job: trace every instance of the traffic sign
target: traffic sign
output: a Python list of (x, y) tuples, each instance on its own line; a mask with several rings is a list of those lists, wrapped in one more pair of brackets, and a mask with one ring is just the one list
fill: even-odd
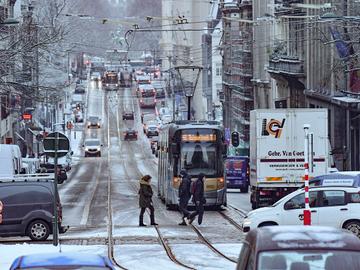
[(57, 155), (58, 157), (62, 157), (66, 155), (70, 150), (70, 146), (69, 139), (63, 134), (59, 132), (54, 132), (49, 134), (45, 137), (43, 141), (44, 151), (47, 156), (51, 157), (55, 157), (55, 146), (56, 138), (58, 138), (58, 144)]

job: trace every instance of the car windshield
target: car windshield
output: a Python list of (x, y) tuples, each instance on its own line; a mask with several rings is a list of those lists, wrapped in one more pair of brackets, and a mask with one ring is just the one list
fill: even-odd
[(98, 140), (88, 140), (90, 141), (85, 141), (85, 145), (88, 146), (99, 146), (100, 145), (100, 141)]
[[(281, 270), (299, 269), (320, 270), (318, 269), (335, 270), (342, 269), (351, 270), (360, 269), (360, 252), (335, 250), (301, 250), (297, 251), (295, 250), (287, 251), (281, 250), (283, 251), (267, 251), (259, 253), (259, 257), (257, 269), (283, 269)], [(327, 242), (324, 247), (328, 247)]]
[(181, 151), (180, 168), (185, 168), (188, 172), (188, 173), (192, 175), (196, 175), (200, 173), (204, 173), (206, 175), (214, 175), (216, 172), (217, 160), (216, 151), (216, 147), (214, 143), (204, 143), (206, 142), (198, 143), (192, 143), (188, 142), (186, 143), (182, 143)]
[(100, 119), (97, 117), (89, 117), (89, 121), (94, 122), (96, 122)]
[(45, 267), (38, 267), (20, 268), (23, 269), (40, 270), (108, 270), (111, 268), (100, 266), (62, 266), (47, 266)]

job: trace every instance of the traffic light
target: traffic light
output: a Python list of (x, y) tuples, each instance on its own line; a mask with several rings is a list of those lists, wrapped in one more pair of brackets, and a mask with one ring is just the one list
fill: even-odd
[(76, 106), (76, 110), (79, 111), (80, 111), (80, 104), (77, 104)]
[(234, 147), (238, 147), (240, 142), (239, 139), (240, 139), (239, 132), (234, 131), (234, 132), (231, 133), (231, 142)]

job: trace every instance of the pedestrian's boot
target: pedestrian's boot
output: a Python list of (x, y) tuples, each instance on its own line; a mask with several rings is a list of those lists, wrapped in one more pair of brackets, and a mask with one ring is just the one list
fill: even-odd
[(151, 215), (150, 217), (151, 221), (151, 225), (159, 225), (155, 222), (155, 218), (154, 215)]
[(183, 217), (182, 222), (177, 225), (186, 226), (187, 225), (186, 221), (186, 217)]
[(143, 216), (140, 215), (139, 218), (139, 225), (140, 227), (144, 227), (147, 225), (143, 223)]

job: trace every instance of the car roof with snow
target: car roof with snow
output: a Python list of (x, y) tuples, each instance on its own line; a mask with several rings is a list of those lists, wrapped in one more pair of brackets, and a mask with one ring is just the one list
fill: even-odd
[(245, 241), (251, 246), (255, 246), (256, 252), (259, 252), (269, 250), (312, 250), (316, 249), (327, 250), (345, 250), (360, 251), (360, 240), (350, 232), (330, 227), (314, 226), (267, 226), (251, 230), (247, 235)]
[(12, 270), (25, 268), (26, 269), (31, 268), (53, 266), (84, 266), (103, 267), (103, 269), (115, 269), (114, 267), (108, 258), (96, 254), (76, 253), (46, 253), (42, 254), (36, 254), (21, 256), (16, 259), (10, 269)]

